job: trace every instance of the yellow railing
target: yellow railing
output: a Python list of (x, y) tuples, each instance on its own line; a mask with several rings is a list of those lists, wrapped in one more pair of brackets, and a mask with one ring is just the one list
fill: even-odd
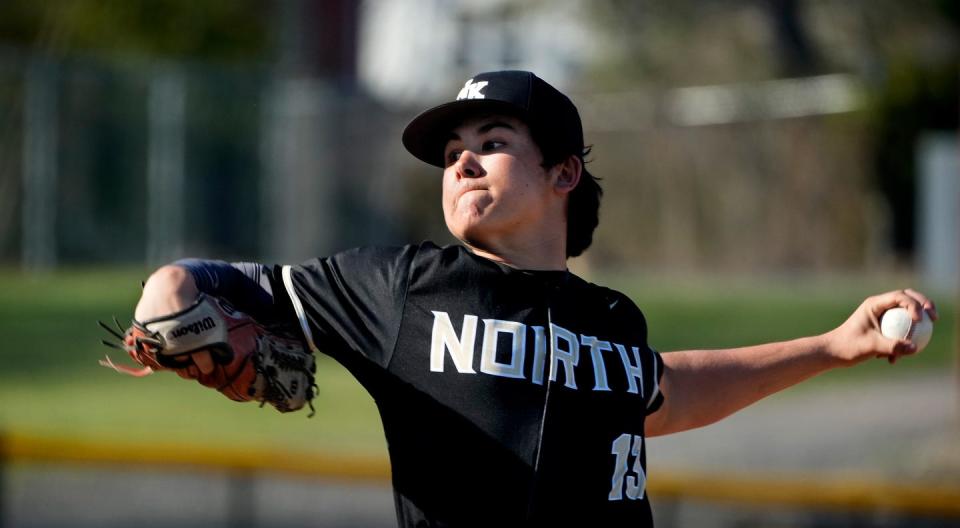
[(268, 473), (309, 476), (321, 476), (347, 479), (389, 482), (390, 470), (388, 461), (379, 457), (365, 457), (279, 451), (269, 452), (235, 448), (229, 449), (195, 445), (152, 443), (148, 444), (108, 443), (97, 441), (54, 438), (9, 434), (0, 437), (0, 460), (11, 462), (50, 462), (101, 465), (105, 464), (142, 467), (179, 467)]
[[(823, 510), (878, 512), (960, 519), (960, 484), (919, 484), (878, 479), (803, 476), (761, 476), (754, 473), (738, 475), (684, 472), (660, 472), (650, 478), (647, 490), (658, 500), (697, 500)], [(165, 444), (109, 444), (98, 441), (49, 438), (11, 434), (0, 437), (0, 463), (43, 462), (164, 468), (181, 468), (210, 469), (236, 472), (281, 474), (389, 483), (390, 475), (389, 463), (384, 458), (287, 452), (270, 452)]]
[(760, 505), (774, 505), (804, 509), (897, 513), (918, 516), (960, 518), (960, 485), (926, 484), (911, 482), (895, 482), (878, 478), (801, 475), (763, 475), (752, 473), (722, 475), (672, 471), (658, 473), (649, 480), (648, 488), (652, 496), (658, 499), (690, 499)]

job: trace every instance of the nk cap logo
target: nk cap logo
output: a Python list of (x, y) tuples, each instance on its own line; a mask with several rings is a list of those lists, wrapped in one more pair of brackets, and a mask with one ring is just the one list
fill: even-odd
[(488, 81), (475, 82), (471, 77), (465, 84), (458, 94), (456, 100), (473, 99), (484, 99), (485, 95), (481, 91), (488, 85)]

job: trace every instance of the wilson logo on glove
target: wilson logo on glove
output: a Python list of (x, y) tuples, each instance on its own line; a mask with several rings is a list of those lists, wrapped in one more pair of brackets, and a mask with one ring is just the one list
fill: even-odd
[(171, 331), (171, 337), (178, 338), (190, 333), (197, 335), (205, 331), (216, 327), (215, 321), (210, 317), (206, 317), (201, 320)]
[[(126, 351), (140, 368), (117, 365), (108, 356), (99, 364), (122, 373), (142, 377), (158, 370), (174, 370), (196, 374), (197, 381), (208, 387), (214, 388), (235, 401), (256, 401), (271, 405), (281, 412), (295, 411), (308, 404), (313, 412), (312, 399), (315, 394), (315, 359), (299, 338), (265, 327), (247, 315), (234, 309), (218, 298), (201, 294), (193, 305), (182, 311), (163, 317), (141, 322), (134, 320), (130, 328), (125, 331), (114, 317), (115, 330), (102, 322), (98, 323), (121, 343), (102, 341), (105, 345)], [(192, 353), (208, 351), (214, 362), (214, 371), (204, 374), (193, 364)]]

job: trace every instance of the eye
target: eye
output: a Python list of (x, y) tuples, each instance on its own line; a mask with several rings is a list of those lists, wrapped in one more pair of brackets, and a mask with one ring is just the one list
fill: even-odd
[(452, 150), (447, 153), (445, 160), (448, 166), (453, 164), (457, 162), (462, 154), (462, 150)]
[(492, 151), (500, 148), (506, 145), (506, 143), (502, 141), (493, 140), (489, 140), (484, 142), (482, 146), (483, 151)]

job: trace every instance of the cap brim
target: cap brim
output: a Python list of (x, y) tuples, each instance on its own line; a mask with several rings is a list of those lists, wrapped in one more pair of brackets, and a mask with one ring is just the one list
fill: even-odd
[(417, 158), (427, 163), (441, 168), (445, 167), (444, 150), (454, 127), (467, 118), (488, 113), (498, 113), (522, 116), (523, 109), (511, 103), (497, 100), (469, 99), (446, 103), (425, 111), (412, 120), (405, 129), (402, 135), (402, 142), (406, 149)]

